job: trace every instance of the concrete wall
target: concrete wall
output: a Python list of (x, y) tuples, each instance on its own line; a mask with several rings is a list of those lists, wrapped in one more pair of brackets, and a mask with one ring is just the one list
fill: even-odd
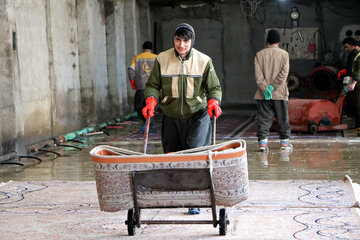
[(124, 25), (125, 25), (124, 18), (125, 11), (124, 2), (118, 1), (117, 3), (109, 2), (105, 5), (108, 9), (105, 9), (106, 17), (106, 28), (107, 64), (109, 87), (110, 107), (117, 110), (111, 113), (113, 118), (117, 117), (119, 113), (124, 114), (131, 107), (129, 103), (129, 96), (132, 96), (132, 91), (129, 87), (127, 79), (127, 68), (128, 62), (125, 57), (126, 51)]
[(72, 0), (63, 1), (51, 0), (46, 2), (47, 20), (47, 37), (49, 52), (49, 62), (53, 64), (47, 63), (50, 73), (50, 82), (52, 102), (50, 112), (52, 117), (51, 136), (62, 135), (64, 130), (76, 129), (82, 124), (79, 72), (79, 59), (76, 4)]
[(80, 83), (82, 91), (81, 94), (81, 103), (83, 111), (82, 117), (86, 122), (91, 123), (95, 122), (98, 116), (100, 117), (99, 121), (104, 121), (108, 115), (107, 113), (109, 105), (108, 92), (108, 83), (106, 49), (105, 20), (104, 6), (95, 1), (82, 0), (78, 2), (78, 30), (79, 38), (80, 72)]
[[(360, 4), (358, 0), (336, 1), (327, 0), (321, 1), (262, 1), (253, 17), (244, 17), (238, 0), (230, 0), (197, 7), (157, 7), (144, 0), (5, 0), (0, 2), (0, 90), (0, 154), (11, 152), (23, 153), (26, 147), (50, 138), (113, 118), (122, 116), (133, 111), (132, 106), (134, 93), (127, 79), (127, 69), (133, 56), (141, 51), (142, 43), (147, 40), (155, 40), (157, 52), (172, 48), (171, 36), (174, 26), (182, 21), (194, 25), (197, 36), (195, 47), (212, 57), (224, 91), (223, 106), (254, 104), (253, 95), (256, 89), (254, 78), (253, 61), (255, 54), (264, 47), (264, 33), (267, 28), (283, 27), (290, 28), (289, 10), (296, 5), (300, 11), (299, 27), (315, 27), (319, 29), (318, 60), (290, 60), (291, 70), (304, 75), (309, 74), (314, 67), (320, 64), (332, 64), (340, 67), (344, 63), (345, 55), (341, 43), (347, 28), (359, 26), (360, 18), (358, 11)], [(13, 38), (16, 34), (16, 40), (13, 45)]]
[(187, 8), (182, 8), (177, 5), (168, 7), (151, 5), (151, 14), (152, 24), (159, 27), (153, 31), (157, 33), (156, 48), (159, 52), (171, 47), (171, 33), (176, 24), (184, 21), (194, 26), (197, 39), (194, 47), (212, 57), (223, 88), (223, 106), (227, 106), (247, 104), (256, 104), (253, 99), (256, 89), (253, 64), (255, 53), (265, 47), (265, 29), (270, 28), (291, 28), (290, 11), (292, 7), (297, 7), (300, 12), (299, 27), (315, 27), (319, 29), (319, 43), (317, 47), (319, 57), (315, 60), (290, 60), (291, 71), (295, 71), (302, 75), (307, 76), (317, 65), (335, 65), (341, 67), (344, 63), (345, 56), (341, 41), (345, 37), (342, 29), (349, 24), (359, 24), (360, 18), (358, 11), (360, 7), (360, 2), (355, 0), (339, 1), (314, 1), (310, 0), (280, 1), (276, 0), (262, 1), (253, 17), (245, 17), (242, 11), (240, 1), (229, 0), (198, 7), (191, 7), (191, 2)]
[[(38, 139), (45, 138), (51, 135), (51, 131), (52, 117), (51, 113), (52, 101), (51, 85), (49, 77), (49, 52), (47, 40), (47, 22), (46, 1), (26, 1), (17, 0), (8, 2), (12, 4), (13, 18), (11, 23), (16, 27), (12, 30), (16, 32), (16, 42), (17, 48), (12, 53), (17, 62), (17, 73), (14, 77), (19, 83), (19, 88), (15, 89), (15, 94), (19, 96), (19, 111), (16, 112), (16, 119), (19, 119), (23, 129), (23, 136), (18, 136), (26, 143), (33, 143)], [(23, 152), (23, 149), (17, 149), (17, 151)], [(12, 69), (14, 72), (15, 64)]]
[(0, 26), (2, 30), (0, 33), (0, 87), (1, 91), (0, 98), (0, 144), (0, 153), (14, 151), (16, 144), (16, 140), (19, 135), (23, 135), (23, 129), (18, 129), (17, 124), (16, 111), (18, 111), (17, 104), (19, 101), (19, 96), (16, 96), (16, 90), (19, 86), (19, 82), (15, 81), (15, 74), (13, 70), (14, 66), (12, 38), (12, 33), (14, 28), (13, 24), (9, 25), (9, 23), (13, 17), (13, 13), (9, 9), (11, 6), (8, 1), (1, 1), (0, 6)]
[[(141, 45), (137, 44), (150, 38), (149, 19), (149, 10), (147, 1), (117, 0), (9, 0), (0, 2), (0, 64), (0, 155), (10, 152), (25, 153), (28, 146), (56, 137), (62, 134), (118, 117), (122, 117), (133, 111), (131, 104), (134, 92), (129, 86), (127, 78), (127, 68), (134, 54), (140, 51)], [(13, 35), (16, 36), (15, 47), (13, 47)], [(127, 11), (126, 6), (131, 6), (132, 11)], [(134, 26), (130, 34), (126, 31)], [(139, 18), (146, 14), (147, 18)]]

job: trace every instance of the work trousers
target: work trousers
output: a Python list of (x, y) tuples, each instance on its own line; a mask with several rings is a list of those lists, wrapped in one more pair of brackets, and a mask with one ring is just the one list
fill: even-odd
[(257, 137), (259, 141), (268, 138), (270, 128), (275, 117), (276, 117), (280, 139), (289, 139), (291, 134), (291, 130), (289, 121), (288, 110), (288, 101), (282, 100), (257, 100), (258, 125), (257, 128)]
[(360, 96), (357, 96), (355, 89), (354, 91), (350, 91), (346, 94), (346, 98), (345, 99), (347, 102), (346, 108), (344, 109), (348, 117), (355, 117), (356, 115), (357, 109), (356, 111), (357, 100), (358, 102), (357, 98)]
[(164, 153), (173, 152), (194, 148), (209, 145), (211, 141), (212, 130), (211, 121), (210, 117), (207, 112), (207, 109), (205, 108), (193, 114), (191, 117), (178, 119), (179, 118), (173, 118), (163, 115), (162, 124), (161, 137), (163, 149)]
[(146, 119), (143, 117), (142, 110), (145, 106), (146, 105), (145, 101), (144, 92), (146, 90), (136, 90), (134, 98), (134, 109), (137, 113), (138, 111), (139, 119), (140, 117), (145, 124)]

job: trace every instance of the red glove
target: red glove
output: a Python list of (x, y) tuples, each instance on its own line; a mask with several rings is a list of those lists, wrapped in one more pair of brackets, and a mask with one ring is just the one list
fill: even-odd
[(346, 75), (347, 71), (346, 69), (343, 69), (339, 71), (338, 74), (338, 79), (341, 79), (342, 75)]
[(142, 113), (145, 119), (147, 119), (148, 113), (150, 117), (153, 117), (154, 115), (154, 110), (157, 103), (157, 100), (153, 97), (148, 97), (146, 100), (146, 106), (142, 109)]
[(219, 105), (219, 101), (215, 99), (210, 99), (208, 102), (208, 113), (210, 116), (210, 118), (213, 118), (213, 113), (216, 118), (217, 118), (221, 115), (222, 111)]
[(133, 90), (136, 90), (135, 81), (134, 79), (130, 80), (129, 80)]

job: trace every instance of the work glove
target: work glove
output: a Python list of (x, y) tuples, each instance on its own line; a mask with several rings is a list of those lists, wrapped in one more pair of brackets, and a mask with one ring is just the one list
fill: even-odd
[(350, 76), (345, 76), (343, 79), (344, 90), (346, 93), (349, 92), (349, 86), (352, 82), (352, 81)]
[(222, 111), (219, 105), (220, 104), (218, 100), (214, 99), (210, 99), (207, 104), (208, 106), (208, 113), (211, 119), (212, 118), (213, 118), (214, 115), (217, 119), (220, 115), (221, 115)]
[(134, 79), (130, 80), (129, 80), (133, 90), (136, 90), (135, 81)]
[(353, 81), (352, 80), (350, 76), (345, 76), (343, 79), (343, 83), (344, 85), (349, 84)]
[(338, 73), (338, 77), (337, 75), (338, 79), (341, 79), (342, 76), (347, 74), (347, 70), (345, 69), (340, 70)]
[(265, 100), (271, 100), (272, 98), (272, 92), (274, 89), (274, 87), (273, 86), (269, 84), (267, 89), (265, 90), (263, 94), (264, 94), (265, 98)]
[(146, 106), (142, 109), (142, 113), (145, 119), (147, 119), (147, 116), (153, 117), (154, 115), (154, 111), (156, 110), (154, 110), (157, 103), (157, 100), (153, 97), (148, 97), (146, 100)]

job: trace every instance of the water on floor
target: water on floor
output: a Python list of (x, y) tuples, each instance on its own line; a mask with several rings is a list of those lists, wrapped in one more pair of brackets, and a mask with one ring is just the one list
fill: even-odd
[[(347, 174), (356, 182), (360, 183), (360, 141), (355, 132), (337, 133), (325, 133), (314, 136), (295, 133), (292, 142), (294, 148), (293, 152), (280, 151), (276, 134), (272, 133), (269, 142), (269, 153), (259, 152), (254, 130), (253, 117), (225, 117), (219, 118), (217, 133), (217, 143), (230, 139), (241, 138), (246, 139), (249, 176), (249, 189), (249, 195), (247, 200), (227, 209), (230, 222), (226, 239), (358, 239), (359, 233), (358, 216), (355, 212), (353, 193), (347, 183), (331, 180), (342, 180)], [(113, 213), (99, 211), (99, 204), (96, 190), (93, 165), (89, 153), (92, 148), (99, 145), (109, 145), (140, 152), (143, 148), (143, 135), (140, 131), (142, 124), (137, 121), (122, 123), (123, 128), (112, 128), (104, 131), (108, 134), (97, 134), (66, 142), (61, 146), (43, 147), (40, 152), (29, 154), (38, 159), (22, 157), (20, 163), (15, 159), (8, 164), (0, 164), (0, 186), (2, 185), (1, 220), (0, 230), (3, 238), (11, 239), (15, 236), (24, 236), (28, 239), (116, 239), (129, 238), (125, 223), (127, 215), (127, 210)], [(176, 225), (157, 225), (143, 224), (132, 239), (219, 239), (218, 230), (204, 224), (180, 226)], [(189, 216), (186, 209), (147, 209), (141, 213), (142, 220), (195, 220), (211, 219), (211, 209), (202, 209), (198, 216)], [(158, 127), (157, 133), (150, 135), (147, 152), (153, 154), (162, 153)], [(10, 180), (16, 180), (7, 184), (2, 183)]]
[[(297, 139), (291, 140), (295, 149), (291, 152), (283, 152), (279, 150), (279, 143), (277, 139), (273, 139), (269, 140), (269, 152), (265, 153), (259, 152), (256, 140), (254, 137), (245, 139), (247, 144), (248, 167), (250, 180), (289, 180), (293, 179), (320, 180), (341, 180), (345, 175), (349, 175), (355, 182), (360, 182), (360, 149), (359, 147), (360, 139), (350, 136), (351, 137), (318, 139)], [(67, 142), (66, 144), (71, 146), (55, 146), (48, 149), (54, 151), (61, 156), (51, 153), (46, 153), (42, 152), (36, 155), (41, 161), (30, 158), (22, 158), (20, 163), (24, 165), (6, 164), (0, 165), (0, 182), (6, 182), (10, 180), (21, 181), (44, 181), (53, 180), (76, 181), (88, 181), (94, 180), (94, 174), (93, 165), (89, 153), (92, 148), (99, 145), (109, 145), (141, 152), (143, 151), (143, 139), (138, 139), (132, 140), (131, 136), (137, 135), (142, 136), (142, 134), (139, 130), (141, 127), (141, 122), (136, 121), (128, 123), (129, 127), (125, 127), (121, 129), (109, 129), (110, 136), (104, 134), (78, 138), (79, 142)], [(159, 140), (159, 133), (149, 136), (147, 152), (153, 154), (162, 153), (161, 143)], [(226, 134), (220, 132), (218, 136), (225, 136)], [(217, 142), (226, 141), (223, 139), (218, 139)], [(80, 150), (70, 145), (82, 148)], [(219, 126), (218, 131), (222, 131)]]

